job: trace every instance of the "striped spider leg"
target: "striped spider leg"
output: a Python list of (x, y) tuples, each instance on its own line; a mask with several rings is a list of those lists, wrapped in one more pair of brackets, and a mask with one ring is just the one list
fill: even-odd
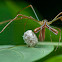
[[(39, 27), (35, 29), (34, 30), (35, 33), (37, 33), (41, 30), (47, 28), (51, 31), (56, 35), (58, 34), (58, 31), (55, 29), (51, 27), (47, 24), (47, 20), (45, 20), (47, 19), (43, 20), (43, 25), (42, 25)], [(41, 37), (41, 34), (40, 35)], [(45, 37), (45, 36), (44, 35), (44, 37)]]

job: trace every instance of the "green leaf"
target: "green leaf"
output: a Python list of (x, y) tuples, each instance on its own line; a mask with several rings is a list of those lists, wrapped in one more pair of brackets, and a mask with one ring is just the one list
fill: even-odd
[(19, 62), (23, 60), (23, 56), (21, 52), (19, 53), (13, 50), (1, 50), (0, 53), (0, 61), (3, 62)]
[(54, 50), (54, 47), (52, 46), (47, 46), (43, 45), (45, 46), (37, 45), (36, 47), (32, 47), (22, 46), (16, 46), (12, 48), (5, 49), (1, 49), (0, 52), (0, 61), (3, 62), (30, 62), (35, 61), (44, 57), (50, 53)]
[(2, 49), (14, 47), (14, 45), (0, 45), (0, 49)]
[(62, 55), (57, 55), (59, 56), (55, 56), (51, 58), (50, 58), (44, 62), (62, 62)]

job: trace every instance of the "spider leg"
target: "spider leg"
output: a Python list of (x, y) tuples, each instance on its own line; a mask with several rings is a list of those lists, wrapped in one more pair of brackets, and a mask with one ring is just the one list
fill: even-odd
[(62, 14), (62, 12), (61, 12), (54, 18), (56, 18)]
[(8, 22), (12, 20), (5, 20), (7, 21), (0, 22), (0, 25)]
[[(8, 22), (12, 20), (12, 19), (8, 20), (7, 20), (0, 22), (0, 25)], [(20, 18), (15, 19), (18, 20), (22, 18)]]
[[(59, 41), (58, 45), (59, 45), (59, 44), (61, 40), (61, 29), (59, 28), (57, 28), (59, 31), (60, 32)], [(55, 50), (56, 51), (58, 47), (58, 46), (57, 46)]]
[(28, 5), (28, 6), (20, 10), (17, 14), (18, 14), (23, 10), (29, 7), (31, 7), (38, 21), (39, 21), (39, 19), (32, 5)]
[(18, 16), (20, 16), (22, 17), (18, 19), (20, 19), (24, 18), (31, 19), (37, 22), (37, 20), (36, 20), (32, 17), (30, 15), (30, 17), (20, 14), (18, 14), (15, 18), (10, 21), (0, 32), (1, 33), (4, 31), (9, 24), (18, 18)]
[[(62, 13), (61, 11), (53, 20), (48, 23), (48, 25), (49, 25), (56, 21), (60, 19), (62, 22), (62, 16), (60, 16)], [(59, 16), (59, 17), (58, 18), (58, 16)]]
[(44, 41), (45, 38), (45, 28), (43, 28), (42, 31), (42, 37)]
[(42, 41), (44, 41), (45, 37), (45, 27), (42, 27), (42, 31), (41, 29), (39, 35), (39, 40)]
[(42, 35), (42, 30), (40, 30), (39, 36), (39, 40), (42, 41), (43, 40)]
[(41, 30), (40, 29), (39, 39), (40, 41), (44, 41), (45, 37), (45, 28)]
[(58, 20), (60, 19), (62, 22), (62, 16), (59, 17), (55, 19)]

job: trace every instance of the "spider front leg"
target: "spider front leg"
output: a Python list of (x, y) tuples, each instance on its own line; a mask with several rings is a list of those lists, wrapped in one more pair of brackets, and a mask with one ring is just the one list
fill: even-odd
[(30, 17), (20, 14), (18, 14), (15, 18), (10, 21), (0, 32), (1, 33), (4, 31), (9, 24), (18, 18), (18, 16), (22, 16), (21, 17), (20, 19), (24, 18), (31, 19), (37, 22), (39, 20), (36, 20), (32, 17), (30, 15)]
[(32, 5), (28, 5), (28, 6), (20, 10), (17, 14), (18, 14), (23, 10), (27, 8), (31, 7), (31, 8), (33, 11), (38, 21), (39, 21), (39, 19)]
[(59, 15), (62, 15), (62, 12), (60, 12), (53, 20), (48, 23), (48, 25), (49, 25), (56, 21), (60, 19), (62, 22), (62, 16)]
[(12, 21), (16, 20), (16, 18), (20, 15), (18, 15), (8, 23), (0, 32), (1, 34), (5, 29)]
[(61, 12), (54, 18), (56, 18), (60, 15), (62, 14), (62, 12)]
[[(59, 41), (58, 45), (59, 45), (59, 44), (61, 40), (61, 29), (59, 28), (57, 28), (59, 31), (60, 32)], [(55, 50), (56, 51), (58, 47), (58, 46), (57, 46)]]

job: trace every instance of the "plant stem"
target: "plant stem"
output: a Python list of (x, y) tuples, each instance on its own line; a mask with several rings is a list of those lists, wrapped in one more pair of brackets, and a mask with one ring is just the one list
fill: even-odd
[(60, 46), (62, 46), (62, 42), (59, 43), (59, 45), (58, 44), (58, 42), (38, 42), (37, 46), (38, 45), (52, 45), (57, 46), (57, 45)]

